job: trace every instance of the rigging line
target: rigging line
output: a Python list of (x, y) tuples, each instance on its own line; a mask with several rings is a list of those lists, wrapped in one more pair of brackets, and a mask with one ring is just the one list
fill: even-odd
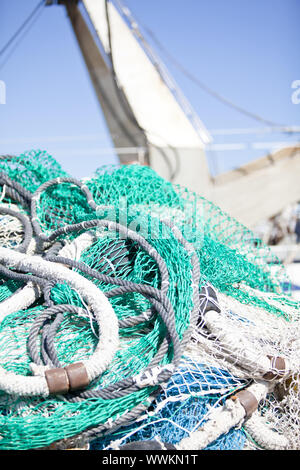
[(155, 34), (147, 27), (143, 26), (144, 28), (167, 58), (172, 62), (177, 69), (181, 71), (185, 76), (196, 84), (200, 88), (204, 91), (212, 96), (224, 104), (234, 109), (240, 113), (245, 115), (255, 120), (275, 127), (284, 125), (264, 118), (257, 114), (247, 110), (244, 108), (236, 104), (216, 91), (211, 88), (201, 81), (182, 65), (165, 47), (157, 38)]
[(17, 30), (9, 40), (3, 47), (0, 51), (0, 56), (4, 54), (11, 44), (16, 40), (19, 35), (24, 29), (34, 16), (40, 8), (45, 2), (45, 0), (41, 0), (38, 4), (26, 19)]
[(20, 37), (16, 41), (9, 52), (6, 56), (6, 57), (0, 65), (0, 70), (4, 67), (18, 46), (37, 21), (41, 15), (44, 10), (42, 9), (41, 8), (39, 12), (37, 12), (36, 16), (31, 18), (32, 19), (31, 23), (27, 23), (27, 28), (23, 30), (23, 32)]
[[(219, 93), (211, 88), (201, 81), (185, 68), (166, 48), (160, 41), (151, 29), (149, 28), (139, 20), (138, 21), (142, 27), (153, 40), (158, 47), (173, 64), (177, 69), (181, 71), (184, 75), (192, 81), (200, 88), (224, 104), (249, 117), (257, 121), (262, 122), (268, 125), (275, 126), (283, 126), (283, 124), (279, 124), (273, 121), (264, 118), (257, 114), (247, 110), (244, 108), (236, 104)], [(132, 22), (132, 18), (130, 18), (130, 13), (128, 9), (124, 6), (120, 0), (117, 0), (117, 5), (118, 3), (120, 9), (130, 22)], [(150, 47), (146, 40), (139, 29), (137, 24), (134, 20), (134, 26), (137, 31), (141, 39)]]

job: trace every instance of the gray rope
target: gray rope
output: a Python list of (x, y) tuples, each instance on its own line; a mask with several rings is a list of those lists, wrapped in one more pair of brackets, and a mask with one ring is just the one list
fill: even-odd
[[(55, 367), (55, 365), (51, 360), (47, 352), (47, 347), (44, 346), (41, 348), (41, 352), (43, 361), (40, 362), (42, 363), (51, 367), (51, 368)], [(49, 328), (50, 328), (50, 324), (46, 323), (48, 324), (44, 324), (42, 332), (42, 335), (41, 342), (43, 346), (46, 341), (47, 337)]]
[[(80, 307), (77, 307), (73, 305), (57, 305), (43, 311), (36, 319), (30, 329), (28, 337), (27, 345), (29, 353), (34, 363), (40, 365), (44, 364), (40, 357), (37, 345), (37, 338), (40, 330), (45, 322), (54, 315), (61, 314), (62, 309), (66, 312), (73, 313), (80, 315), (84, 314), (85, 310)], [(113, 394), (113, 398), (119, 398), (134, 392), (140, 390), (140, 387), (136, 386), (132, 377), (128, 377), (97, 391), (87, 391), (78, 393), (74, 396), (70, 395), (63, 397), (72, 401), (78, 401), (78, 399), (95, 398), (111, 399)], [(50, 351), (51, 362), (47, 360), (47, 364), (53, 364), (54, 362), (51, 356), (52, 351)], [(152, 362), (152, 367), (157, 364), (157, 360)], [(57, 367), (61, 367), (60, 363)]]
[(23, 214), (13, 210), (9, 208), (1, 207), (0, 208), (0, 214), (6, 215), (10, 215), (18, 219), (21, 223), (23, 227), (24, 235), (22, 243), (16, 247), (15, 248), (17, 251), (22, 252), (26, 252), (29, 246), (33, 236), (33, 232), (31, 224), (26, 216), (23, 215)]
[(39, 285), (39, 286), (43, 287), (47, 285), (48, 281), (38, 276), (21, 273), (16, 272), (11, 270), (0, 264), (0, 274), (6, 277), (7, 278), (26, 283), (28, 282), (32, 282)]
[(32, 193), (16, 181), (11, 179), (5, 172), (0, 171), (0, 184), (4, 184), (9, 188), (16, 191), (23, 200), (26, 201), (27, 205), (30, 203), (32, 197)]
[[(49, 363), (58, 368), (62, 367), (62, 365), (59, 360), (57, 354), (56, 349), (54, 343), (54, 338), (56, 335), (58, 329), (62, 322), (64, 317), (62, 313), (58, 313), (60, 314), (57, 314), (54, 320), (51, 325), (50, 324), (47, 333), (48, 333), (45, 337), (45, 339), (44, 348), (42, 348), (42, 353), (44, 349), (44, 355), (48, 358)], [(53, 338), (52, 342), (49, 340)]]
[(17, 192), (14, 188), (7, 186), (4, 182), (0, 180), (0, 184), (4, 184), (3, 185), (5, 192), (5, 198), (13, 200), (13, 201), (19, 203), (26, 211), (28, 208), (28, 203), (26, 199)]
[(40, 357), (36, 342), (39, 332), (43, 324), (50, 318), (54, 315), (59, 314), (63, 311), (75, 314), (81, 314), (85, 313), (85, 310), (79, 307), (73, 305), (63, 304), (61, 305), (57, 305), (50, 307), (43, 311), (37, 316), (30, 329), (28, 336), (27, 345), (30, 356), (34, 362), (38, 365), (42, 365), (43, 363)]
[(44, 234), (38, 222), (37, 211), (37, 204), (43, 191), (47, 190), (51, 186), (63, 183), (68, 183), (73, 184), (80, 188), (84, 194), (87, 200), (87, 203), (92, 210), (97, 210), (97, 206), (94, 200), (90, 191), (86, 185), (75, 179), (66, 177), (67, 178), (56, 178), (48, 181), (42, 184), (35, 192), (32, 196), (31, 201), (31, 215), (33, 228), (36, 234), (41, 240), (46, 241), (51, 241), (59, 236), (57, 233), (62, 234), (67, 226), (56, 230), (49, 235)]
[(146, 284), (140, 284), (130, 281), (100, 273), (94, 269), (84, 264), (84, 263), (59, 256), (56, 257), (50, 256), (46, 259), (51, 262), (68, 265), (73, 268), (77, 269), (91, 277), (108, 284), (118, 285), (119, 287), (104, 293), (109, 298), (115, 296), (120, 296), (127, 293), (137, 293), (150, 296), (151, 295), (158, 300), (162, 302), (166, 310), (171, 312), (171, 315), (174, 314), (173, 306), (168, 298), (163, 291)]
[(56, 281), (52, 280), (49, 281), (48, 280), (43, 289), (43, 291), (44, 299), (47, 306), (50, 307), (54, 306), (54, 303), (51, 298), (51, 291), (56, 284)]
[(57, 255), (62, 248), (63, 247), (63, 243), (60, 241), (55, 243), (44, 253), (44, 257), (47, 261), (48, 256), (50, 256)]

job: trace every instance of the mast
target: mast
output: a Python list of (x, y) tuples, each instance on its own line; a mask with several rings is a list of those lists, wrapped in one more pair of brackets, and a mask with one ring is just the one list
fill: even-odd
[[(124, 163), (129, 163), (136, 160), (138, 156), (148, 162), (148, 155), (147, 140), (145, 134), (138, 124), (125, 96), (123, 90), (118, 87), (109, 61), (101, 51), (95, 39), (75, 1), (66, 1), (64, 3), (74, 32), (80, 48), (94, 88), (97, 98), (101, 106), (111, 137), (115, 147), (120, 150), (119, 158)], [(101, 5), (101, 2), (96, 1), (94, 6)]]

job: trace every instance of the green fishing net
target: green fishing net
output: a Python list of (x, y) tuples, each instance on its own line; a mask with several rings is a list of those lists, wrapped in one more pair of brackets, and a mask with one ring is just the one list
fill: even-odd
[[(205, 284), (210, 283), (221, 293), (244, 304), (264, 309), (268, 315), (290, 319), (286, 306), (297, 308), (296, 303), (283, 293), (283, 285), (287, 285), (288, 279), (283, 266), (267, 247), (248, 229), (206, 199), (184, 188), (166, 181), (148, 167), (137, 165), (103, 167), (80, 183), (89, 190), (96, 207), (92, 208), (81, 188), (69, 181), (59, 180), (41, 192), (36, 203), (36, 217), (43, 234), (50, 236), (55, 231), (73, 224), (104, 219), (118, 223), (141, 235), (164, 261), (168, 271), (169, 281), (167, 297), (174, 311), (176, 331), (181, 342), (191, 327), (191, 317), (194, 306), (192, 253), (180, 242), (165, 220), (176, 227), (193, 249), (198, 259), (200, 268), (199, 292)], [(76, 436), (98, 427), (99, 433), (107, 434), (119, 419), (130, 420), (132, 411), (141, 406), (148, 408), (152, 396), (158, 389), (158, 385), (149, 385), (126, 395), (109, 399), (98, 398), (70, 401), (61, 396), (39, 397), (13, 396), (0, 390), (0, 449), (19, 449), (42, 448), (56, 442)], [(161, 316), (155, 313), (151, 301), (142, 293), (134, 291), (108, 297), (121, 326), (119, 331), (120, 345), (108, 369), (89, 386), (89, 390), (101, 390), (107, 386), (140, 374), (152, 363), (169, 332)], [(114, 229), (85, 228), (83, 224), (76, 232), (62, 232), (54, 240), (62, 245), (75, 241), (82, 233), (91, 232), (94, 241), (75, 257), (77, 261), (102, 274), (159, 290), (161, 286), (161, 274), (156, 261), (139, 243), (123, 236)], [(53, 305), (75, 305), (85, 310), (84, 316), (62, 311), (63, 319), (56, 331), (54, 342), (58, 359), (63, 366), (90, 357), (101, 337), (101, 332), (82, 296), (67, 283), (52, 283), (49, 298)], [(5, 370), (26, 376), (33, 374), (27, 341), (31, 327), (41, 313), (46, 309), (44, 297), (42, 293), (30, 307), (13, 312), (3, 318), (0, 324), (0, 364)], [(44, 183), (55, 178), (65, 178), (69, 176), (47, 152), (33, 151), (14, 157), (1, 157), (0, 170), (33, 194)], [(27, 284), (1, 275), (0, 304)], [(92, 282), (108, 296), (115, 286), (73, 266), (73, 270)], [(4, 194), (2, 203), (18, 209), (31, 217), (31, 205), (26, 207)], [(160, 360), (159, 365), (171, 364), (174, 352), (171, 342)], [(54, 242), (45, 243), (44, 253), (39, 246), (35, 252), (42, 257)], [(265, 293), (276, 295), (277, 304), (268, 302)], [(148, 312), (143, 321), (134, 322)], [(43, 342), (43, 336), (39, 335), (39, 348)]]
[[(1, 156), (0, 161), (0, 174), (6, 175), (14, 181), (21, 184), (27, 190), (33, 193), (41, 184), (53, 178), (61, 176), (67, 176), (67, 172), (63, 171), (59, 163), (45, 151), (28, 151), (18, 156), (8, 155)], [(0, 228), (1, 236), (0, 240), (1, 246), (12, 248), (16, 245), (20, 237), (15, 234), (21, 232), (19, 225), (10, 231), (12, 233), (7, 233), (9, 225), (8, 217), (0, 216)], [(2, 279), (0, 286), (0, 302), (8, 297), (19, 288), (21, 287), (22, 283), (5, 279)], [(16, 209), (29, 215), (30, 211), (22, 206), (19, 201), (14, 201), (6, 192), (5, 183), (2, 187), (1, 204), (3, 206)]]
[[(283, 283), (288, 284), (288, 278), (282, 265), (270, 249), (257, 238), (255, 234), (206, 199), (180, 186), (176, 186), (160, 177), (150, 168), (137, 165), (118, 167), (105, 167), (98, 170), (96, 176), (84, 181), (99, 208), (97, 215), (100, 219), (106, 217), (123, 223), (134, 229), (140, 224), (140, 230), (147, 234), (156, 229), (155, 224), (160, 216), (166, 217), (174, 222), (182, 232), (187, 240), (194, 244), (199, 256), (203, 281), (210, 281), (219, 289), (243, 301), (265, 306), (280, 315), (278, 311), (253, 294), (240, 289), (241, 285), (249, 286), (260, 291), (281, 293)], [(95, 214), (91, 211), (79, 189), (66, 184), (49, 188), (41, 197), (38, 213), (44, 230), (50, 232), (67, 223), (75, 223), (94, 218)], [(160, 237), (168, 236), (161, 229)], [(102, 205), (110, 208), (102, 209)]]

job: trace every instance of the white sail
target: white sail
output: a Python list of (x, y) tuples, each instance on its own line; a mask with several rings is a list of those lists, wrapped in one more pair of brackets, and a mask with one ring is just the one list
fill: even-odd
[[(83, 2), (105, 51), (111, 53), (114, 71), (119, 85), (125, 95), (139, 125), (144, 131), (147, 138), (151, 165), (158, 173), (167, 178), (185, 185), (192, 189), (199, 190), (199, 186), (204, 190), (211, 183), (204, 150), (205, 144), (210, 141), (210, 136), (198, 117), (196, 127), (191, 121), (182, 107), (173, 94), (161, 73), (154, 65), (131, 30), (112, 3), (104, 0), (84, 0)], [(175, 171), (180, 167), (180, 173)]]

